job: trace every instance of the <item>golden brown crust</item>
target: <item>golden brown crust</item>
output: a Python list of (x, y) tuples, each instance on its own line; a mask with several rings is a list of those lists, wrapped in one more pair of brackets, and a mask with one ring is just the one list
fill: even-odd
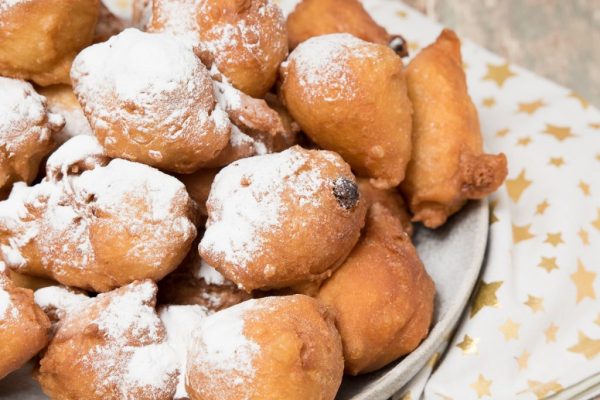
[[(47, 345), (50, 332), (50, 321), (41, 309), (34, 303), (32, 290), (17, 287), (4, 273), (0, 270), (0, 297), (8, 296), (8, 306), (0, 311), (0, 354), (0, 380), (11, 372), (19, 368)], [(1, 298), (4, 306), (7, 299)]]
[(382, 203), (376, 203), (369, 209), (365, 230), (361, 239), (344, 264), (322, 285), (317, 298), (334, 310), (336, 317), (336, 324), (342, 337), (346, 372), (352, 375), (370, 372), (380, 368), (415, 349), (428, 333), (433, 311), (435, 288), (408, 236), (395, 216)]
[(411, 221), (411, 217), (404, 201), (397, 188), (387, 189), (379, 189), (375, 187), (365, 178), (358, 179), (358, 184), (361, 194), (365, 200), (367, 208), (370, 208), (374, 204), (379, 203), (387, 208), (393, 216), (399, 219), (403, 229), (408, 235), (412, 237), (413, 231), (413, 227)]
[(43, 86), (60, 83), (70, 84), (69, 71), (73, 60), (79, 51), (92, 42), (99, 11), (99, 0), (32, 0), (19, 2), (0, 12), (0, 75), (30, 80)]
[[(225, 374), (208, 361), (204, 352), (208, 344), (203, 339), (202, 332), (197, 336), (188, 362), (187, 387), (191, 400), (285, 399), (292, 400), (333, 400), (341, 382), (343, 370), (341, 342), (333, 322), (333, 318), (329, 311), (312, 298), (301, 295), (294, 296), (270, 297), (243, 303), (209, 317), (206, 321), (206, 325), (223, 328), (225, 320), (220, 313), (228, 313), (229, 321), (233, 318), (240, 318), (243, 322), (243, 334), (257, 351), (250, 354), (249, 368), (241, 372), (234, 369)], [(243, 309), (236, 316), (235, 311)]]
[(293, 12), (288, 15), (287, 21), (288, 41), (290, 50), (311, 37), (334, 33), (348, 33), (363, 40), (388, 46), (391, 38), (387, 31), (373, 20), (358, 0), (302, 0), (295, 8)]
[(406, 179), (401, 186), (414, 216), (413, 220), (423, 222), (427, 227), (435, 228), (445, 223), (446, 219), (461, 208), (468, 199), (482, 198), (495, 191), (508, 175), (505, 155), (488, 155), (483, 153), (483, 146), (477, 112), (468, 94), (460, 51), (460, 42), (455, 33), (445, 29), (435, 43), (423, 50), (407, 67), (408, 92), (414, 107), (413, 156), (408, 166)]
[(381, 188), (395, 187), (403, 180), (406, 166), (410, 158), (411, 146), (412, 107), (408, 98), (401, 59), (388, 47), (363, 41), (346, 34), (335, 34), (312, 38), (296, 48), (281, 68), (282, 81), (280, 96), (294, 118), (306, 134), (322, 148), (339, 152), (358, 175), (371, 178), (374, 185)]

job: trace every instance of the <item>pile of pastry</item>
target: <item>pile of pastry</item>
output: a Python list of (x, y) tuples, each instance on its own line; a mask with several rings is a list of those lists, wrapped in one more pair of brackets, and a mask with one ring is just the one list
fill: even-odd
[(467, 91), (458, 37), (447, 29), (405, 67), (406, 42), (376, 24), (357, 0), (303, 0), (286, 20), (278, 6), (266, 0), (138, 0), (123, 10), (122, 1), (76, 0), (0, 0), (0, 309), (0, 380), (35, 356), (34, 376), (49, 397), (59, 399), (334, 399), (344, 373), (354, 375), (372, 372), (414, 350), (429, 332), (434, 305), (434, 286), (411, 241), (412, 221), (437, 229), (468, 200), (485, 197), (501, 184), (507, 173), (505, 156), (484, 154), (477, 113)]

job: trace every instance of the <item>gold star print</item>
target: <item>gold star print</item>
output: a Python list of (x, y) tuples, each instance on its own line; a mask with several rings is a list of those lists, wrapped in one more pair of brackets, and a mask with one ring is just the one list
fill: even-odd
[(596, 276), (596, 273), (592, 271), (586, 270), (582, 262), (578, 258), (578, 267), (576, 272), (571, 275), (571, 279), (574, 283), (576, 287), (577, 294), (576, 295), (576, 302), (579, 303), (587, 297), (594, 299), (596, 298), (595, 293), (593, 286), (594, 281)]
[(556, 257), (547, 258), (542, 256), (542, 258), (538, 266), (546, 270), (548, 273), (555, 269), (559, 269), (559, 268), (556, 261)]
[(470, 312), (470, 318), (472, 318), (484, 307), (497, 307), (499, 304), (496, 294), (497, 290), (503, 285), (503, 281), (497, 281), (488, 283), (481, 281), (479, 286), (476, 291)]
[(412, 396), (410, 391), (407, 392), (399, 398), (401, 399), (399, 400), (412, 400)]
[(543, 202), (539, 203), (536, 207), (536, 215), (543, 215), (548, 207), (550, 206), (546, 199)]
[(586, 183), (584, 181), (580, 181), (578, 185), (578, 186), (581, 190), (583, 192), (584, 196), (588, 197), (590, 194), (590, 186)]
[(494, 201), (490, 201), (490, 212), (489, 223), (490, 225), (498, 221), (499, 220), (496, 215), (495, 212), (498, 202), (497, 200), (492, 200)]
[(520, 371), (521, 370), (527, 369), (530, 355), (531, 354), (526, 351), (528, 350), (524, 350), (522, 354), (520, 356), (516, 357), (515, 358), (517, 362)]
[(413, 41), (409, 41), (408, 44), (408, 49), (411, 51), (417, 51), (420, 47), (420, 46), (417, 42)]
[(522, 137), (524, 138), (519, 138), (517, 144), (518, 145), (522, 146), (526, 146), (531, 143), (531, 138), (529, 137)]
[(490, 80), (495, 82), (499, 87), (503, 86), (506, 80), (517, 75), (512, 71), (511, 71), (508, 63), (497, 65), (487, 64), (487, 72), (483, 79), (484, 80)]
[(589, 126), (590, 128), (598, 130), (599, 128), (600, 130), (600, 123), (590, 123)]
[(589, 236), (587, 231), (582, 228), (582, 229), (579, 230), (578, 235), (580, 238), (583, 244), (584, 245), (588, 245), (590, 244), (589, 240)]
[(516, 112), (521, 113), (525, 113), (530, 114), (530, 115), (534, 113), (540, 108), (546, 105), (545, 104), (541, 99), (539, 100), (534, 101), (527, 103), (519, 103), (518, 111)]
[(456, 344), (456, 347), (460, 348), (464, 354), (478, 354), (478, 348), (479, 338), (473, 338), (468, 335), (464, 335), (463, 340), (459, 343)]
[(495, 135), (498, 137), (504, 137), (509, 133), (509, 129), (507, 127), (496, 132)]
[(563, 387), (555, 380), (553, 380), (548, 382), (544, 382), (532, 380), (528, 380), (528, 386), (530, 390), (534, 393), (537, 399), (542, 399), (546, 398), (549, 394), (555, 394), (563, 390)]
[(543, 298), (530, 295), (528, 295), (528, 300), (523, 303), (528, 306), (532, 311), (533, 313), (537, 313), (539, 311), (544, 311)]
[(401, 18), (405, 18), (407, 17), (407, 13), (404, 11), (400, 10), (396, 12), (396, 15)]
[(589, 106), (589, 102), (584, 98), (580, 95), (574, 92), (569, 93), (569, 97), (573, 98), (579, 101), (582, 107), (582, 108), (587, 109)]
[(545, 338), (547, 343), (556, 342), (556, 335), (558, 331), (559, 327), (552, 323), (551, 323), (549, 327), (544, 331)]
[(600, 208), (598, 208), (597, 211), (597, 217), (592, 223), (592, 224), (596, 229), (600, 231)]
[(556, 138), (557, 140), (562, 141), (569, 138), (574, 137), (574, 136), (571, 131), (571, 127), (566, 127), (549, 124), (546, 124), (546, 128), (543, 132), (543, 133), (548, 134)]
[(504, 324), (499, 327), (499, 329), (502, 333), (504, 336), (505, 341), (516, 340), (518, 340), (519, 333), (519, 329), (520, 325), (516, 323), (509, 318)]
[(535, 236), (530, 231), (531, 224), (522, 226), (518, 226), (513, 224), (512, 227), (513, 236), (513, 240), (515, 244), (532, 238)]
[(485, 396), (491, 396), (490, 388), (492, 383), (492, 381), (491, 380), (487, 380), (481, 373), (478, 378), (474, 383), (469, 386), (474, 389), (477, 394), (478, 398), (481, 398)]
[(426, 365), (432, 369), (434, 369), (435, 368), (438, 362), (440, 357), (440, 353), (439, 352), (435, 352), (429, 359)]
[(561, 157), (551, 157), (549, 161), (549, 164), (554, 165), (552, 166), (561, 167), (563, 164), (564, 166), (564, 159)]
[(543, 243), (548, 243), (552, 245), (554, 247), (556, 247), (564, 242), (562, 238), (562, 233), (558, 232), (556, 233), (547, 233), (547, 235), (546, 239)]
[(600, 161), (600, 153), (596, 154), (596, 160), (599, 161)]
[(525, 176), (525, 171), (526, 170), (522, 169), (518, 176), (514, 179), (506, 179), (506, 185), (508, 192), (510, 198), (516, 203), (518, 202), (523, 192), (531, 185), (532, 181), (527, 180)]
[(566, 349), (571, 352), (578, 353), (586, 357), (586, 359), (590, 360), (596, 357), (600, 352), (600, 339), (591, 339), (581, 331), (579, 331), (578, 336), (578, 343)]
[(493, 107), (496, 103), (496, 102), (495, 98), (491, 97), (487, 97), (482, 100), (482, 105), (487, 108), (489, 108)]

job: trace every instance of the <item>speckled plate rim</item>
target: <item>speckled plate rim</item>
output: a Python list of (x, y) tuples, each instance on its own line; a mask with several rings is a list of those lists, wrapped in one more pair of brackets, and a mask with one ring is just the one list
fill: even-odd
[(469, 205), (475, 215), (475, 220), (473, 236), (476, 240), (472, 244), (472, 258), (465, 267), (463, 279), (456, 292), (456, 296), (445, 315), (441, 317), (430, 332), (427, 338), (414, 351), (404, 358), (393, 368), (371, 385), (367, 385), (360, 393), (349, 398), (349, 400), (385, 400), (390, 398), (394, 395), (425, 366), (427, 362), (435, 353), (444, 341), (453, 331), (462, 315), (474, 289), (483, 265), (489, 233), (489, 205), (487, 199), (482, 199)]

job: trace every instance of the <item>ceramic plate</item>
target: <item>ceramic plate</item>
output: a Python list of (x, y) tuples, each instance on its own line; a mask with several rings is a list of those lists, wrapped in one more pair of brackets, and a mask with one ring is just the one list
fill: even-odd
[[(436, 284), (436, 304), (432, 328), (427, 338), (416, 350), (406, 357), (379, 371), (359, 377), (345, 379), (337, 397), (338, 400), (386, 400), (395, 393), (422, 368), (444, 340), (451, 334), (466, 305), (477, 279), (483, 261), (488, 233), (488, 201), (470, 202), (460, 213), (456, 215), (441, 229), (434, 231), (418, 226), (414, 239), (420, 255), (426, 267)], [(28, 365), (0, 381), (0, 399), (16, 399), (31, 400), (46, 399), (38, 385), (31, 377), (32, 365)]]

